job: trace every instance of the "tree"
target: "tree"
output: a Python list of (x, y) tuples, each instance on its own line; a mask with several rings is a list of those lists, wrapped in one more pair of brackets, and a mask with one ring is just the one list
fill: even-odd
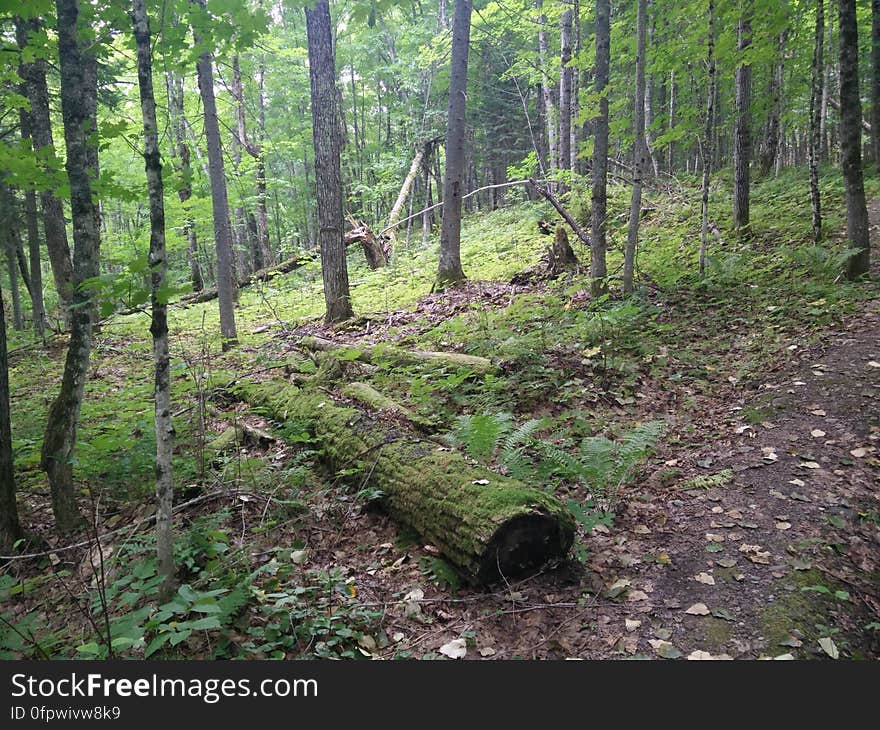
[(646, 76), (645, 72), (646, 46), (647, 0), (637, 0), (637, 47), (635, 93), (634, 116), (633, 183), (627, 242), (625, 252), (623, 279), (623, 292), (628, 293), (633, 291), (634, 279), (635, 261), (641, 212), (641, 203), (643, 180), (647, 167), (647, 147), (645, 137), (645, 94)]
[(561, 36), (561, 62), (559, 108), (559, 170), (571, 170), (571, 162), (572, 90), (574, 70), (571, 66), (572, 54), (572, 11), (568, 9), (563, 12), (560, 20)]
[[(751, 140), (751, 62), (741, 56), (737, 62), (735, 81), (735, 103), (736, 111), (734, 135), (734, 227), (739, 231), (747, 230), (750, 222), (750, 184)], [(752, 14), (752, 0), (744, 0), (741, 5), (737, 31), (738, 37), (738, 49), (741, 54), (748, 51), (752, 40), (751, 20)]]
[(316, 193), (320, 247), (326, 309), (325, 321), (329, 324), (343, 321), (353, 316), (349, 285), (344, 237), (344, 224), (340, 159), (342, 144), (342, 136), (331, 22), (328, 0), (319, 0), (312, 9), (305, 9), (308, 41), (313, 138), (315, 155)]
[(201, 266), (198, 257), (198, 244), (195, 223), (188, 210), (189, 202), (192, 197), (192, 172), (190, 147), (187, 141), (186, 130), (187, 122), (184, 112), (184, 89), (182, 77), (170, 72), (166, 76), (166, 84), (168, 91), (169, 120), (175, 143), (172, 147), (172, 156), (179, 179), (177, 191), (179, 200), (187, 212), (183, 226), (183, 234), (187, 242), (187, 259), (190, 269), (190, 279), (194, 292), (201, 292), (204, 286)]
[(872, 28), (871, 63), (872, 73), (871, 77), (872, 87), (871, 145), (872, 153), (872, 159), (875, 164), (880, 164), (880, 0), (871, 0), (871, 8)]
[(822, 220), (818, 170), (821, 151), (821, 103), (824, 69), (824, 8), (825, 0), (817, 0), (813, 55), (811, 72), (809, 150), (809, 166), (813, 237), (815, 242), (819, 243), (822, 238)]
[[(35, 333), (40, 341), (45, 342), (46, 322), (40, 252), (40, 241), (36, 195), (34, 188), (26, 188), (25, 193), (25, 204), (24, 208), (30, 266), (30, 289)], [(33, 146), (32, 115), (30, 110), (21, 107), (19, 114), (20, 134), (25, 147), (31, 152), (35, 151)], [(27, 98), (27, 85), (23, 80), (20, 89), (22, 96)], [(24, 79), (26, 72), (20, 62), (18, 72), (20, 78)], [(23, 26), (22, 21), (18, 20), (16, 24), (16, 33)], [(23, 37), (24, 43), (20, 43), (20, 48), (26, 44), (26, 36)]]
[[(217, 281), (221, 336), (224, 350), (237, 342), (234, 306), (237, 286), (233, 272), (233, 247), (225, 171), (214, 90), (213, 67), (213, 57), (211, 51), (203, 48), (198, 56), (197, 67), (198, 84), (203, 105), (205, 134), (207, 145), (217, 266)], [(202, 37), (195, 25), (193, 29), (196, 45), (202, 46)], [(206, 6), (206, 0), (191, 0), (204, 11)]]
[(842, 170), (846, 189), (847, 235), (850, 247), (858, 251), (848, 261), (846, 274), (850, 280), (855, 280), (868, 272), (870, 260), (869, 224), (864, 187), (861, 152), (862, 122), (861, 100), (859, 90), (859, 72), (858, 37), (855, 0), (838, 0), (838, 10), (840, 38), (839, 45), (840, 85), (840, 135)]
[(61, 84), (62, 115), (67, 153), (66, 168), (70, 189), (74, 246), (70, 340), (60, 392), (50, 409), (41, 454), (41, 467), (47, 472), (57, 529), (68, 533), (81, 525), (81, 517), (76, 504), (73, 480), (72, 457), (76, 442), (78, 422), (91, 351), (94, 313), (93, 292), (89, 282), (99, 275), (100, 228), (98, 207), (93, 196), (93, 182), (97, 177), (96, 111), (97, 107), (97, 61), (93, 44), (87, 51), (87, 44), (80, 37), (85, 28), (80, 16), (79, 0), (56, 0)]
[(462, 190), (465, 160), (465, 123), (467, 76), (472, 0), (456, 0), (453, 21), (452, 49), (446, 139), (446, 163), (439, 263), (435, 289), (440, 290), (459, 284), (465, 280), (460, 254), (460, 242)]
[(2, 292), (0, 289), (0, 550), (5, 554), (10, 553), (15, 543), (22, 535), (17, 509), (10, 413), (10, 396), (5, 316)]
[(156, 491), (157, 503), (156, 532), (158, 571), (162, 579), (159, 596), (160, 604), (169, 601), (174, 592), (173, 534), (172, 529), (173, 477), (172, 459), (174, 432), (171, 420), (170, 366), (168, 339), (166, 278), (167, 272), (165, 229), (164, 194), (153, 83), (150, 26), (144, 0), (132, 0), (131, 14), (137, 51), (138, 82), (140, 94), (145, 143), (144, 156), (150, 208), (150, 245), (149, 260), (151, 275), (151, 293), (153, 353), (155, 377), (154, 386), (154, 402), (156, 445)]
[(708, 82), (704, 138), (701, 143), (702, 170), (701, 204), (701, 231), (699, 257), (699, 271), (701, 276), (705, 274), (708, 240), (709, 223), (708, 219), (709, 197), (709, 184), (714, 152), (715, 116), (715, 100), (717, 79), (716, 74), (715, 43), (715, 11), (714, 0), (709, 0), (708, 5), (707, 63), (708, 73)]
[[(552, 87), (547, 69), (548, 57), (548, 42), (545, 28), (547, 20), (542, 11), (538, 19), (539, 30), (538, 34), (539, 54), (539, 61), (541, 72), (541, 104), (544, 117), (547, 140), (548, 162), (548, 168), (551, 170), (556, 168), (558, 163), (557, 133), (557, 116), (553, 99)], [(540, 10), (543, 5), (543, 0), (535, 0), (535, 7)]]
[[(43, 216), (46, 246), (63, 318), (66, 323), (70, 316), (69, 308), (73, 298), (73, 267), (67, 235), (62, 202), (49, 186), (40, 190), (40, 199)], [(19, 72), (23, 81), (23, 91), (29, 102), (31, 143), (49, 177), (55, 173), (57, 161), (55, 157), (46, 74), (46, 60), (35, 53), (33, 60), (20, 63)], [(19, 48), (23, 50), (32, 42), (36, 43), (43, 30), (41, 21), (35, 17), (27, 20), (16, 19), (16, 37)]]
[(591, 265), (591, 292), (595, 298), (606, 291), (606, 220), (609, 122), (609, 105), (607, 95), (610, 61), (610, 0), (596, 0), (596, 43), (594, 81), (594, 92), (599, 98), (599, 116), (594, 120), (595, 132), (593, 159)]

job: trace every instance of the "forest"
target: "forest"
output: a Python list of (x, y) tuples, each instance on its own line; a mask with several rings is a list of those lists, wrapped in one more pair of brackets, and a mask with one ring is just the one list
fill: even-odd
[(880, 290), (874, 243), (880, 223), (880, 0), (0, 0), (0, 659), (589, 659), (878, 659), (880, 643)]

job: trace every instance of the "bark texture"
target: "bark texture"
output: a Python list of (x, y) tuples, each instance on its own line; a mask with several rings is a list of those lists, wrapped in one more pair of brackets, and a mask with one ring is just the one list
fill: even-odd
[(591, 292), (595, 298), (606, 291), (606, 261), (607, 239), (606, 235), (609, 110), (607, 95), (610, 59), (610, 0), (596, 0), (596, 25), (595, 92), (599, 97), (599, 115), (595, 121), (595, 134), (593, 158), (592, 204), (591, 273)]
[(813, 237), (816, 244), (822, 240), (822, 220), (818, 170), (821, 153), (821, 100), (823, 89), (824, 61), (824, 8), (825, 0), (817, 0), (813, 58), (812, 62), (810, 108), (809, 155), (810, 182)]
[[(740, 231), (747, 229), (750, 222), (750, 168), (752, 141), (751, 137), (751, 64), (740, 59), (735, 73), (735, 106), (734, 149), (734, 227)], [(738, 24), (738, 48), (741, 53), (748, 50), (752, 36), (751, 23), (752, 13), (751, 0), (745, 0), (741, 8), (741, 13)]]
[(849, 246), (858, 252), (848, 259), (846, 276), (851, 280), (857, 279), (868, 272), (870, 261), (869, 225), (863, 177), (861, 143), (861, 128), (862, 114), (859, 90), (859, 76), (858, 39), (855, 0), (838, 0), (840, 41), (839, 46), (841, 127), (840, 132), (842, 167), (846, 190), (847, 224), (847, 235)]
[(152, 309), (151, 332), (153, 340), (154, 380), (154, 407), (156, 442), (156, 531), (158, 571), (163, 580), (160, 589), (160, 602), (168, 602), (175, 592), (173, 548), (174, 544), (172, 525), (173, 489), (173, 474), (172, 461), (174, 434), (171, 417), (170, 366), (167, 315), (167, 302), (161, 297), (167, 275), (163, 184), (152, 70), (150, 25), (144, 0), (132, 0), (131, 12), (137, 51), (137, 66), (145, 145), (144, 156), (150, 208), (150, 242), (149, 261), (151, 269), (151, 305)]
[[(225, 348), (235, 344), (237, 337), (234, 310), (237, 286), (233, 271), (233, 246), (224, 163), (214, 90), (212, 53), (206, 51), (200, 54), (197, 64), (198, 83), (203, 104), (205, 133), (208, 154), (217, 265), (217, 285), (219, 305), (221, 334)], [(204, 8), (206, 0), (192, 0)]]
[(4, 554), (10, 554), (14, 544), (22, 535), (17, 509), (12, 443), (10, 412), (10, 396), (5, 317), (2, 290), (0, 290), (0, 550)]
[(472, 0), (456, 0), (453, 22), (452, 49), (446, 140), (446, 161), (439, 261), (435, 289), (440, 290), (459, 284), (465, 280), (461, 262), (460, 249), (461, 216), (465, 163), (465, 123), (467, 76)]
[(708, 217), (709, 199), (709, 182), (714, 156), (715, 99), (716, 87), (715, 35), (715, 11), (714, 0), (709, 0), (708, 7), (708, 22), (707, 53), (708, 81), (707, 105), (704, 134), (701, 146), (703, 173), (702, 178), (701, 211), (701, 232), (699, 256), (699, 271), (702, 276), (705, 272), (708, 245), (709, 225)]
[(637, 45), (634, 124), (633, 183), (627, 241), (624, 258), (623, 289), (625, 294), (633, 291), (634, 284), (635, 262), (641, 213), (641, 204), (643, 181), (648, 165), (645, 135), (645, 121), (644, 117), (646, 76), (645, 72), (646, 46), (647, 0), (638, 0), (637, 9)]
[(58, 37), (61, 78), (61, 98), (67, 156), (66, 168), (70, 186), (74, 245), (73, 274), (73, 292), (70, 341), (59, 395), (50, 408), (41, 455), (41, 466), (47, 473), (52, 495), (52, 504), (57, 528), (62, 532), (72, 531), (81, 524), (81, 516), (76, 504), (73, 479), (72, 458), (76, 442), (78, 422), (91, 351), (94, 312), (93, 291), (81, 286), (84, 281), (99, 274), (100, 225), (98, 207), (91, 188), (97, 177), (97, 147), (94, 139), (97, 102), (97, 62), (79, 38), (80, 21), (78, 0), (57, 0)]
[(344, 223), (340, 158), (342, 146), (342, 135), (336, 83), (335, 62), (329, 4), (326, 0), (319, 0), (312, 9), (305, 10), (308, 42), (315, 165), (319, 238), (326, 310), (325, 321), (329, 324), (343, 321), (353, 316), (350, 294), (344, 238)]

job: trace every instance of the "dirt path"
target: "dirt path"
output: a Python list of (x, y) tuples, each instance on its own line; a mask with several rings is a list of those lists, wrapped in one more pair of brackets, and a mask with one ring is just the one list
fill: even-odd
[(831, 637), (842, 655), (865, 656), (877, 652), (877, 631), (864, 627), (879, 618), (878, 559), (880, 552), (880, 489), (877, 466), (880, 435), (880, 312), (875, 301), (856, 318), (852, 328), (831, 334), (822, 350), (802, 350), (793, 346), (790, 366), (762, 384), (760, 393), (728, 408), (729, 438), (667, 460), (669, 468), (694, 467), (704, 475), (684, 482), (686, 487), (642, 503), (633, 499), (619, 525), (626, 535), (610, 535), (603, 549), (628, 583), (614, 608), (599, 611), (598, 621), (607, 645), (624, 654), (651, 652), (671, 656), (699, 651), (738, 658), (790, 653), (797, 657), (823, 653), (818, 640)]

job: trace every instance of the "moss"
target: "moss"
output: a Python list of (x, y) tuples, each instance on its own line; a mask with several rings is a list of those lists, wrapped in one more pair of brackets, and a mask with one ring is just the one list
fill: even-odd
[(779, 644), (789, 638), (793, 630), (798, 630), (803, 637), (805, 644), (809, 640), (814, 641), (821, 637), (817, 625), (828, 621), (828, 599), (821, 593), (801, 590), (806, 586), (825, 585), (832, 591), (836, 588), (828, 584), (828, 579), (816, 569), (806, 571), (796, 571), (774, 584), (778, 598), (761, 612), (760, 621), (762, 633), (767, 643), (767, 650), (772, 653), (779, 648)]
[(731, 639), (733, 634), (733, 625), (729, 622), (725, 620), (711, 616), (707, 616), (703, 620), (701, 624), (703, 635), (703, 649), (713, 654), (722, 653)]
[[(356, 409), (338, 406), (324, 393), (299, 389), (281, 381), (258, 384), (242, 384), (235, 389), (240, 398), (264, 408), (276, 420), (295, 420), (308, 423), (322, 448), (322, 459), (335, 474), (356, 472), (358, 484), (368, 481), (385, 494), (386, 507), (394, 518), (417, 531), (424, 539), (439, 548), (447, 558), (468, 575), (482, 582), (493, 570), (497, 574), (499, 555), (518, 555), (520, 559), (563, 557), (573, 542), (574, 520), (565, 506), (551, 494), (470, 464), (462, 455), (422, 439), (405, 430), (375, 422)], [(522, 545), (535, 549), (535, 556), (526, 555)], [(516, 534), (518, 542), (505, 541), (510, 534)]]

